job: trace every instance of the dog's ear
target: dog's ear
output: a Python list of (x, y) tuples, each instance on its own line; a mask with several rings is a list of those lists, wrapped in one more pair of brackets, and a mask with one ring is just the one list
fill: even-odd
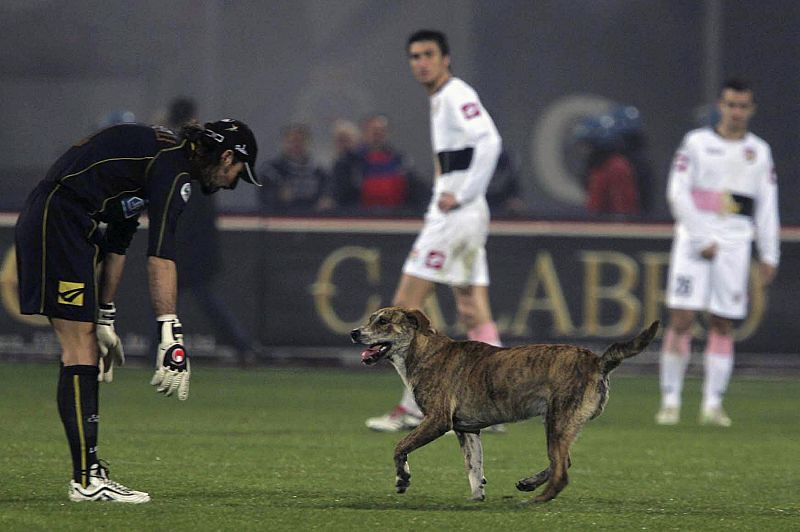
[(406, 318), (414, 327), (416, 329), (422, 332), (427, 332), (430, 328), (430, 322), (426, 315), (422, 311), (414, 309), (406, 312)]

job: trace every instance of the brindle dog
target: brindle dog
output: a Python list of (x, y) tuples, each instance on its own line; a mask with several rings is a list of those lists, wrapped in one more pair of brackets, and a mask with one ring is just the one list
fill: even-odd
[(362, 355), (362, 364), (371, 365), (385, 357), (393, 364), (425, 415), (422, 423), (398, 443), (394, 453), (397, 493), (404, 493), (410, 485), (410, 470), (407, 459), (409, 453), (433, 441), (452, 429), (456, 434), (463, 453), (471, 491), (471, 500), (484, 501), (483, 454), (479, 430), (495, 424), (519, 421), (540, 415), (544, 416), (549, 464), (547, 468), (517, 483), (517, 490), (531, 491), (548, 481), (545, 491), (535, 498), (536, 503), (553, 499), (568, 484), (569, 450), (585, 423), (599, 415), (608, 401), (609, 373), (625, 359), (642, 352), (655, 336), (659, 325), (658, 320), (630, 341), (611, 345), (601, 357), (578, 346), (541, 344), (501, 348), (474, 341), (455, 341), (431, 329), (429, 320), (421, 311), (390, 306), (376, 311), (365, 325), (351, 331), (352, 341), (367, 346)]

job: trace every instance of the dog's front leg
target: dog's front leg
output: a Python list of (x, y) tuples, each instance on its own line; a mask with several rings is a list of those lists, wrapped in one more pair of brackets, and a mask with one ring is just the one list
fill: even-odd
[(410, 468), (407, 461), (408, 454), (416, 449), (425, 445), (436, 439), (446, 433), (449, 428), (446, 424), (426, 416), (418, 427), (413, 430), (397, 444), (394, 453), (394, 459), (396, 470), (396, 489), (397, 493), (405, 493), (410, 484)]
[(483, 469), (483, 457), (482, 444), (479, 433), (468, 433), (455, 431), (465, 460), (465, 467), (467, 472), (471, 490), (471, 501), (483, 501), (485, 497), (484, 489), (486, 482)]

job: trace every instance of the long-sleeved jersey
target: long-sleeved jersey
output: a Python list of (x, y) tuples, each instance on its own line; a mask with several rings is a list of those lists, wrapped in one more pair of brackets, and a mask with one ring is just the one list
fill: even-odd
[(429, 216), (437, 213), (436, 201), (442, 192), (452, 192), (463, 209), (474, 203), (485, 203), (485, 193), (494, 171), (501, 149), (501, 139), (493, 121), (481, 102), (477, 94), (466, 82), (452, 76), (430, 99), (430, 118), (431, 138), (437, 169), (432, 200), (428, 212)]
[(124, 254), (137, 227), (140, 214), (146, 210), (149, 218), (148, 255), (175, 260), (175, 231), (177, 220), (191, 194), (189, 152), (185, 139), (178, 140), (173, 133), (165, 128), (134, 124), (123, 124), (104, 129), (74, 145), (54, 163), (43, 182), (52, 183), (55, 194), (64, 194), (81, 205), (91, 219), (108, 224), (106, 235), (106, 251)]
[(722, 244), (755, 240), (760, 260), (772, 265), (778, 265), (780, 253), (779, 244), (780, 230), (777, 193), (777, 179), (769, 145), (759, 137), (749, 132), (740, 140), (726, 140), (709, 127), (688, 132), (675, 155), (669, 177), (667, 195), (670, 208), (676, 223), (676, 231), (690, 238), (693, 248), (699, 251), (714, 243)]

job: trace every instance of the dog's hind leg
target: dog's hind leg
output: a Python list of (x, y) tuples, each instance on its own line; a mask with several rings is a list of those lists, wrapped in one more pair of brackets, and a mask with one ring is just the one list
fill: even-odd
[(569, 451), (581, 428), (588, 419), (577, 419), (576, 411), (556, 412), (551, 410), (547, 415), (546, 424), (548, 447), (548, 455), (550, 459), (549, 476), (545, 492), (534, 498), (534, 502), (546, 502), (556, 497), (568, 484), (568, 475), (567, 470), (571, 464)]
[(483, 501), (485, 498), (484, 487), (486, 483), (483, 470), (483, 456), (482, 443), (479, 434), (473, 433), (468, 433), (456, 431), (456, 435), (458, 439), (465, 461), (465, 467), (469, 480), (471, 491), (470, 501)]
[[(530, 477), (521, 480), (517, 482), (516, 488), (520, 491), (530, 492), (533, 491), (541, 485), (545, 483), (550, 478), (551, 470), (549, 467), (546, 469), (541, 471)], [(571, 461), (568, 456), (567, 468), (571, 467)]]

